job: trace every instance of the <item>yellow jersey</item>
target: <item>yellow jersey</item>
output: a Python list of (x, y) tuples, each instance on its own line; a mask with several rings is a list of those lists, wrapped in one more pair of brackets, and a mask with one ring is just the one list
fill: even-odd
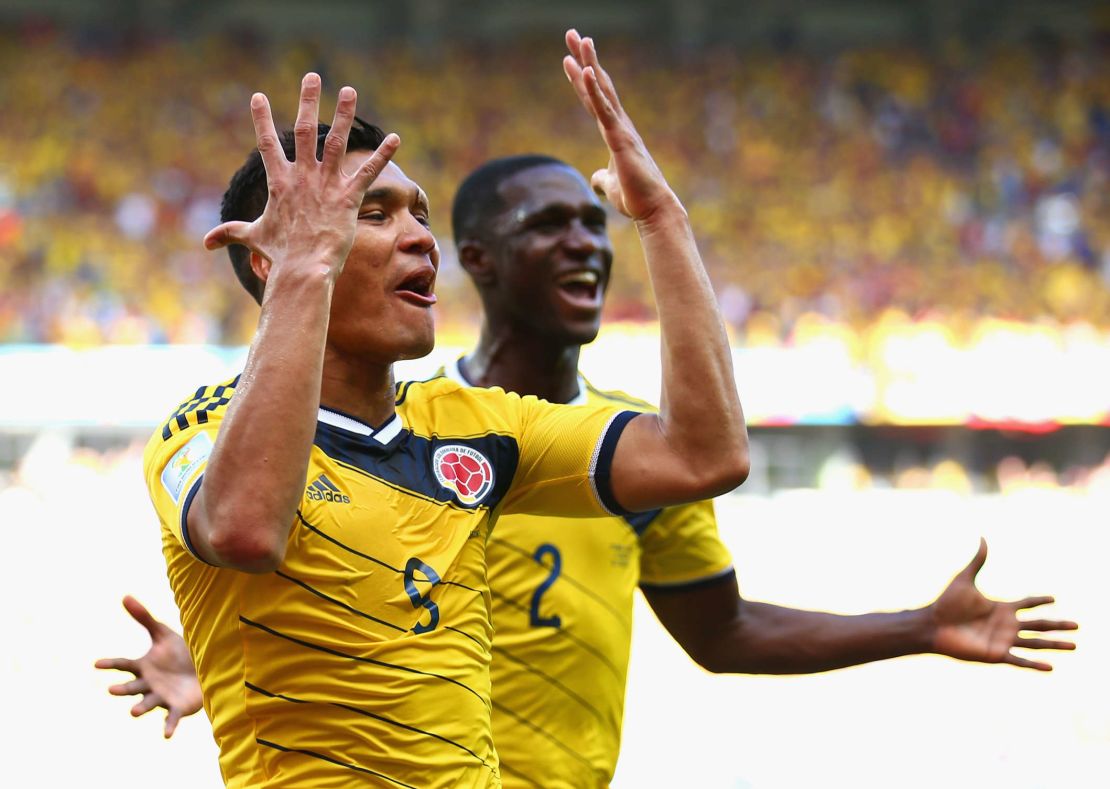
[[(633, 596), (637, 587), (678, 588), (723, 579), (733, 572), (731, 556), (720, 540), (711, 501), (633, 515), (573, 518), (517, 514), (501, 517), (488, 543), (487, 558), (495, 629), (492, 666), (493, 728), (505, 787), (543, 787), (547, 789), (580, 789), (609, 786), (618, 758), (632, 623)], [(650, 411), (652, 406), (622, 393), (598, 391), (579, 376), (579, 395), (570, 405)], [(461, 384), (466, 383), (456, 361), (441, 373)]]
[(224, 780), (230, 787), (499, 787), (498, 760), (491, 731), (491, 600), (486, 578), (485, 546), (500, 512), (543, 511), (593, 517), (607, 511), (609, 466), (619, 433), (635, 413), (607, 405), (571, 408), (491, 389), (470, 389), (443, 378), (398, 386), (396, 416), (377, 428), (325, 407), (320, 410), (305, 486), (282, 565), (274, 573), (250, 574), (206, 564), (191, 550), (186, 517), (238, 380), (198, 389), (152, 437), (143, 456), (146, 482), (160, 520), (168, 572), (217, 743)]

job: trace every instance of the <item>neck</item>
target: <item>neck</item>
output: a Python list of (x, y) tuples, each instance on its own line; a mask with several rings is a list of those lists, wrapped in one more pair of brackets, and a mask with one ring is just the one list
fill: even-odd
[(557, 403), (567, 403), (579, 394), (578, 373), (580, 345), (554, 345), (551, 340), (532, 333), (507, 328), (497, 329), (484, 322), (478, 345), (462, 362), (463, 373), (469, 382), (478, 386), (496, 386), (521, 395), (532, 395)]
[(395, 390), (391, 363), (369, 363), (364, 359), (351, 359), (329, 347), (325, 352), (321, 392), (321, 406), (343, 412), (371, 426), (380, 426), (392, 416), (395, 410)]

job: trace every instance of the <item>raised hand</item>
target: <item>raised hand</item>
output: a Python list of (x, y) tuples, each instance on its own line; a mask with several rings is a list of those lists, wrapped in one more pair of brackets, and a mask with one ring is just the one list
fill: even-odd
[(338, 276), (353, 243), (358, 211), (366, 191), (392, 157), (401, 142), (393, 133), (352, 173), (343, 172), (343, 163), (356, 106), (355, 89), (346, 86), (340, 90), (333, 122), (324, 144), (322, 161), (317, 160), (318, 116), (321, 83), (319, 75), (309, 72), (302, 81), (298, 114), (294, 129), (295, 161), (289, 162), (282, 149), (266, 96), (256, 92), (251, 99), (251, 111), (259, 150), (267, 175), (268, 199), (262, 215), (253, 222), (229, 221), (208, 232), (203, 242), (209, 250), (239, 243), (262, 257), (269, 265), (322, 266), (334, 277)]
[(1012, 648), (1072, 650), (1076, 647), (1072, 641), (1022, 636), (1021, 632), (1075, 631), (1079, 626), (1072, 621), (1043, 619), (1019, 620), (1017, 612), (1055, 602), (1052, 596), (1030, 597), (1010, 602), (990, 600), (975, 586), (975, 577), (986, 561), (988, 545), (982, 540), (978, 552), (966, 568), (958, 574), (930, 607), (936, 627), (935, 651), (958, 659), (990, 663), (1003, 663), (1043, 671), (1051, 671), (1053, 666), (1044, 662), (1032, 660), (1013, 654)]
[(189, 652), (182, 637), (167, 626), (155, 619), (141, 603), (131, 596), (123, 598), (123, 606), (133, 618), (147, 630), (151, 639), (151, 647), (143, 656), (136, 659), (120, 658), (100, 659), (94, 664), (96, 668), (126, 671), (134, 674), (134, 679), (108, 687), (110, 694), (120, 696), (141, 694), (143, 698), (131, 708), (131, 715), (138, 717), (157, 707), (167, 709), (164, 731), (165, 738), (171, 738), (180, 719), (195, 713), (202, 707), (201, 690)]
[(660, 207), (677, 205), (677, 199), (646, 147), (630, 118), (622, 107), (612, 80), (599, 63), (595, 46), (591, 38), (582, 38), (575, 29), (566, 33), (566, 41), (570, 54), (563, 58), (564, 70), (583, 105), (592, 115), (610, 152), (608, 169), (596, 171), (591, 178), (591, 186), (622, 213), (636, 221), (649, 220)]

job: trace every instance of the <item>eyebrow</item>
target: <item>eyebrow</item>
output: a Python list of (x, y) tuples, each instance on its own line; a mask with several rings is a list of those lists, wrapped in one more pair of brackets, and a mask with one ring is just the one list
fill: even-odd
[[(406, 195), (403, 191), (393, 187), (380, 187), (368, 191), (364, 196), (362, 202), (393, 202), (400, 203), (405, 202)], [(415, 206), (428, 210), (429, 208), (429, 202), (427, 197), (423, 190), (417, 188), (413, 202)]]
[(532, 220), (550, 217), (569, 218), (580, 216), (587, 219), (599, 219), (603, 221), (607, 220), (607, 214), (603, 206), (592, 203), (584, 205), (573, 205), (569, 203), (558, 202), (560, 203), (549, 203), (531, 208), (521, 207), (515, 213), (514, 217), (517, 222), (525, 223)]

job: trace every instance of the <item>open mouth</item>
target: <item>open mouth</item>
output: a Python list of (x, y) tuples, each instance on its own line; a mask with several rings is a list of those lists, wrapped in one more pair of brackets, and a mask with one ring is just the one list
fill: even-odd
[(588, 303), (595, 306), (600, 304), (602, 289), (600, 274), (593, 270), (578, 270), (564, 274), (557, 278), (556, 283), (561, 292), (568, 296), (571, 301), (578, 303)]
[(434, 269), (429, 266), (418, 269), (405, 278), (397, 287), (395, 293), (406, 300), (419, 306), (430, 306), (438, 300), (433, 292), (436, 274)]

